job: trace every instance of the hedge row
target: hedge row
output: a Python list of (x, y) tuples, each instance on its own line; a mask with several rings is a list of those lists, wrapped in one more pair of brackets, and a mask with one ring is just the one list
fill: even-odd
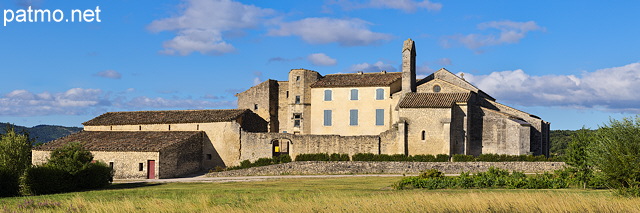
[(534, 156), (532, 155), (517, 155), (495, 154), (482, 154), (478, 156), (456, 154), (452, 156), (452, 162), (501, 162), (524, 161), (529, 162), (550, 161), (554, 161), (558, 160), (552, 157), (548, 158), (543, 155)]
[(569, 187), (571, 183), (576, 182), (571, 179), (571, 175), (561, 170), (551, 173), (545, 172), (544, 174), (532, 175), (526, 175), (520, 172), (515, 172), (509, 173), (509, 171), (492, 167), (486, 172), (481, 172), (471, 175), (467, 172), (463, 173), (456, 177), (445, 177), (443, 173), (434, 169), (427, 170), (418, 176), (404, 178), (392, 186), (396, 189), (418, 188), (433, 189), (458, 188), (498, 188), (521, 189), (552, 189), (565, 188)]
[(8, 170), (3, 168), (0, 168), (0, 197), (4, 197), (13, 196), (19, 195), (19, 191), (20, 187), (19, 186), (18, 175), (14, 174)]
[(286, 155), (275, 156), (271, 158), (260, 158), (253, 162), (246, 160), (242, 161), (239, 166), (229, 167), (228, 168), (216, 167), (213, 171), (218, 172), (229, 170), (233, 170), (249, 168), (253, 167), (266, 166), (276, 164), (287, 163), (292, 161), (290, 156), (285, 154)]
[(334, 153), (330, 155), (326, 153), (316, 153), (314, 154), (300, 154), (296, 156), (295, 161), (349, 161), (350, 159), (348, 154), (340, 154)]
[(113, 176), (113, 171), (107, 164), (100, 162), (88, 164), (81, 168), (76, 174), (72, 174), (65, 170), (57, 167), (48, 165), (34, 166), (26, 169), (24, 175), (19, 179), (22, 186), (23, 194), (37, 195), (67, 192), (82, 190), (102, 188), (110, 184)]

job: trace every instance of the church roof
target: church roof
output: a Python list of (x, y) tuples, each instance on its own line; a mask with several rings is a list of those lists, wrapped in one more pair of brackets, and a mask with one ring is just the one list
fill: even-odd
[(182, 110), (160, 111), (142, 111), (120, 112), (107, 112), (82, 124), (86, 126), (107, 125), (126, 125), (149, 124), (160, 124), (183, 123), (197, 123), (222, 122), (234, 120), (243, 114), (251, 110), (245, 109), (222, 109), (220, 110)]
[(82, 131), (44, 144), (40, 146), (35, 147), (34, 150), (42, 150), (49, 151), (61, 147), (70, 142), (78, 142), (82, 143), (84, 148), (90, 151), (146, 151), (157, 152), (174, 145), (178, 144), (187, 143), (196, 140), (200, 141), (202, 136), (202, 132), (186, 131)]
[(364, 73), (342, 74), (330, 74), (325, 76), (311, 85), (311, 88), (324, 88), (347, 87), (365, 87), (384, 86), (388, 86), (397, 81), (401, 80), (402, 76), (402, 72), (392, 72), (388, 73), (384, 72), (378, 73)]
[(468, 102), (471, 96), (471, 93), (407, 93), (405, 97), (402, 99), (398, 105), (401, 108), (447, 108), (451, 107), (453, 103), (458, 102)]

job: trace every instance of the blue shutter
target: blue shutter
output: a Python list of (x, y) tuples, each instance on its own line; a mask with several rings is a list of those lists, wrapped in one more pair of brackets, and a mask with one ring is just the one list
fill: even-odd
[(376, 100), (384, 100), (384, 89), (378, 88), (380, 89), (376, 89)]
[(324, 110), (324, 126), (331, 126), (332, 124), (332, 110)]
[(350, 100), (358, 100), (358, 90), (356, 89), (352, 89), (351, 92), (351, 96)]
[(384, 109), (376, 109), (376, 125), (384, 125)]
[(324, 101), (331, 101), (332, 99), (332, 91), (330, 90), (325, 90), (324, 93)]
[(357, 109), (353, 109), (351, 110), (350, 111), (350, 125), (354, 126), (358, 125), (358, 111)]

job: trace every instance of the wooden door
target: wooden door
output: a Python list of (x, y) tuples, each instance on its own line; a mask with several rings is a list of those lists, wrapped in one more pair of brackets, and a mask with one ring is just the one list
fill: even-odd
[(153, 160), (148, 160), (147, 165), (147, 179), (155, 179), (155, 161)]

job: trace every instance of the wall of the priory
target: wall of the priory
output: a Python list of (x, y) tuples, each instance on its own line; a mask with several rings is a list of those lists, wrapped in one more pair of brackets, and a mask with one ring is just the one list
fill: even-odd
[[(285, 117), (291, 118), (288, 126), (285, 131), (292, 133), (309, 134), (311, 123), (311, 98), (310, 85), (316, 82), (321, 76), (318, 72), (304, 69), (294, 69), (289, 72), (289, 78), (288, 85), (289, 97), (286, 102), (289, 103), (288, 109), (289, 113)], [(294, 114), (301, 114), (300, 127), (294, 126), (294, 120), (293, 118)], [(299, 103), (296, 103), (296, 96), (300, 97)], [(284, 108), (279, 110), (285, 110)]]
[(468, 119), (469, 119), (468, 115), (469, 113), (467, 103), (461, 103), (459, 104), (454, 104), (451, 109), (451, 121), (450, 128), (451, 126), (450, 135), (450, 151), (448, 154), (452, 155), (455, 154), (470, 154), (471, 152), (468, 145), (468, 128), (469, 124)]
[(249, 109), (260, 116), (269, 123), (269, 132), (277, 132), (278, 130), (279, 123), (277, 115), (278, 105), (278, 82), (274, 80), (267, 80), (243, 92), (237, 94), (238, 100), (238, 109)]
[(475, 88), (470, 84), (456, 75), (444, 69), (439, 70), (433, 73), (435, 79), (440, 79), (451, 83), (460, 87), (471, 91), (477, 92), (480, 91), (476, 88)]
[(465, 89), (459, 86), (454, 85), (448, 82), (444, 81), (440, 79), (434, 79), (418, 86), (417, 87), (417, 92), (422, 93), (435, 93), (434, 89), (433, 91), (434, 86), (438, 85), (440, 88), (440, 93), (468, 93), (472, 90)]
[[(450, 144), (451, 142), (450, 127), (452, 120), (452, 115), (451, 108), (401, 108), (399, 111), (399, 116), (407, 121), (407, 147), (408, 155), (413, 155), (430, 154), (434, 155), (441, 154), (450, 154)], [(426, 133), (423, 141), (422, 137), (422, 132)]]
[[(113, 161), (113, 169), (115, 170), (114, 177), (116, 179), (143, 179), (147, 178), (147, 164), (148, 160), (155, 160), (155, 176), (158, 178), (166, 178), (161, 175), (159, 168), (166, 169), (163, 167), (159, 167), (159, 163), (161, 163), (158, 152), (116, 152), (94, 151), (90, 151), (94, 156), (94, 160), (103, 162), (108, 165)], [(46, 163), (48, 160), (50, 155), (50, 151), (32, 150), (32, 161), (34, 165), (40, 165)], [(140, 170), (140, 164), (142, 164), (142, 170)]]
[(494, 111), (489, 109), (483, 108), (484, 116), (483, 120), (482, 153), (508, 154), (509, 155), (521, 155), (529, 153), (529, 138), (530, 126), (521, 124), (512, 120), (507, 116), (502, 113)]
[(190, 174), (202, 170), (202, 154), (203, 144), (202, 144), (204, 133), (192, 137), (185, 141), (161, 150), (159, 155), (160, 159), (157, 163), (159, 166), (159, 177), (162, 178), (176, 177)]
[[(239, 165), (240, 135), (241, 125), (235, 122), (215, 122), (213, 123), (193, 123), (171, 124), (155, 124), (133, 125), (94, 126), (85, 126), (85, 131), (173, 131), (204, 131), (206, 136), (203, 140), (203, 147), (200, 156), (202, 160), (202, 168), (207, 170), (216, 166), (230, 166)], [(211, 155), (210, 160), (208, 155)]]
[(290, 94), (289, 89), (289, 82), (285, 81), (279, 81), (278, 83), (279, 87), (278, 92), (278, 104), (277, 115), (278, 119), (279, 127), (277, 132), (281, 133), (285, 131), (290, 132), (289, 127), (293, 125), (292, 123), (292, 116), (289, 112), (289, 98)]
[(298, 154), (309, 153), (340, 153), (352, 155), (359, 153), (370, 153), (379, 154), (381, 149), (379, 136), (350, 136), (328, 135), (306, 135), (283, 133), (258, 133), (242, 132), (242, 146), (240, 156), (240, 161), (245, 160), (255, 161), (259, 158), (267, 158), (273, 156), (273, 147), (272, 142), (277, 139), (280, 139), (280, 143), (284, 143), (288, 144), (288, 152), (294, 159)]
[(483, 99), (481, 103), (482, 106), (491, 109), (495, 110), (509, 114), (519, 117), (531, 124), (530, 133), (530, 152), (533, 152), (534, 155), (548, 155), (549, 145), (549, 134), (548, 127), (549, 123), (544, 121), (540, 118), (534, 117), (527, 113), (493, 101)]
[[(391, 87), (356, 87), (354, 88), (311, 88), (311, 100), (313, 104), (311, 108), (311, 129), (310, 134), (334, 134), (346, 136), (353, 135), (377, 135), (389, 129), (392, 124), (391, 115), (394, 109), (390, 95)], [(358, 125), (350, 125), (350, 110), (358, 110)], [(376, 109), (384, 109), (384, 116), (382, 125), (376, 125)], [(327, 126), (324, 125), (324, 110), (331, 110), (332, 114), (331, 119), (331, 125)], [(376, 89), (384, 89), (384, 100), (376, 100)], [(351, 89), (358, 89), (358, 100), (351, 100)], [(325, 101), (324, 97), (327, 90), (331, 91), (332, 96), (330, 101)]]

